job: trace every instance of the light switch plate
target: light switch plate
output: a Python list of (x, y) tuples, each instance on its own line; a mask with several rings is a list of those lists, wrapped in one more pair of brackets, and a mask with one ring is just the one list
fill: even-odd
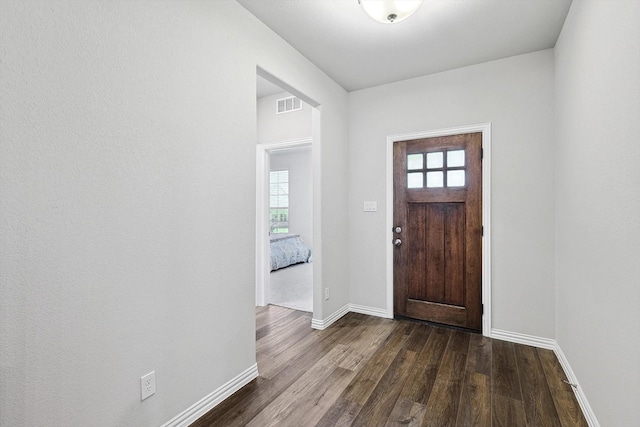
[(376, 212), (377, 210), (377, 201), (366, 201), (364, 202), (364, 206), (363, 208), (364, 212)]

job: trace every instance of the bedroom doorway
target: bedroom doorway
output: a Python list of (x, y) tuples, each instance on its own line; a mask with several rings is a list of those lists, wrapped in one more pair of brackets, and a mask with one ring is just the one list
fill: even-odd
[(265, 294), (266, 303), (307, 312), (313, 312), (313, 273), (312, 269), (313, 251), (313, 235), (311, 145), (309, 140), (309, 144), (302, 144), (295, 147), (269, 151), (269, 225), (270, 255), (268, 259), (270, 271)]
[(314, 173), (313, 124), (319, 121), (319, 111), (305, 102), (303, 97), (292, 94), (291, 88), (283, 89), (286, 85), (274, 84), (274, 78), (267, 79), (259, 70), (257, 78), (257, 122), (258, 135), (256, 171), (257, 182), (256, 193), (257, 197), (256, 232), (256, 306), (272, 304), (307, 312), (313, 312), (314, 284), (313, 280), (314, 238)]

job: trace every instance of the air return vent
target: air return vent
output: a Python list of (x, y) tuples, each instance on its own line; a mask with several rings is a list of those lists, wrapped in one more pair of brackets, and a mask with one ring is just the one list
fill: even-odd
[(280, 114), (300, 110), (302, 109), (302, 103), (300, 99), (294, 96), (290, 96), (292, 97), (283, 98), (276, 100), (276, 114)]

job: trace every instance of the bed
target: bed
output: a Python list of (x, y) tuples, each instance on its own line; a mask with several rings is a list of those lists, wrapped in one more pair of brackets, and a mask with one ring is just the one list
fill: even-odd
[(293, 234), (271, 234), (270, 238), (271, 256), (271, 272), (295, 264), (307, 262), (311, 262), (312, 255), (311, 250), (302, 239), (299, 235)]

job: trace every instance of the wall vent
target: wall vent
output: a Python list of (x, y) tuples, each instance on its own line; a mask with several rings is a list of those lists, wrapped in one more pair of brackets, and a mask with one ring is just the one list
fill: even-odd
[(292, 97), (283, 98), (276, 100), (276, 114), (288, 113), (293, 111), (302, 110), (302, 101), (298, 98), (294, 96), (290, 96)]

